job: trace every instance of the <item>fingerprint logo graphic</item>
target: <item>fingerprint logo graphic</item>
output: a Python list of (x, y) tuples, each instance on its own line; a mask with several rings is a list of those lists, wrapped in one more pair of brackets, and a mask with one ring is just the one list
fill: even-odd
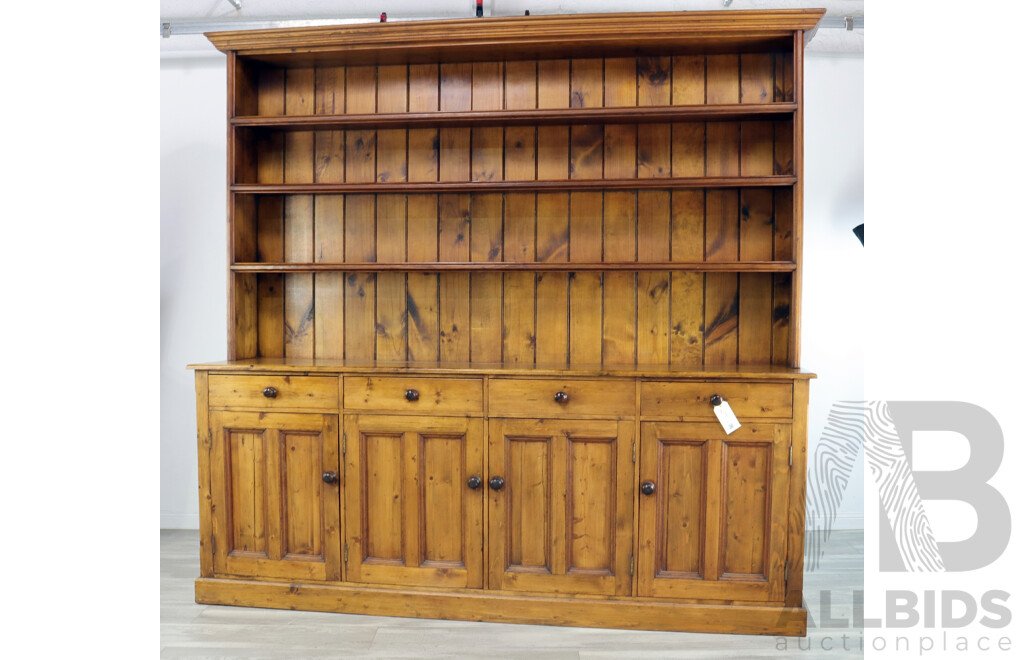
[(912, 472), (907, 455), (885, 401), (837, 402), (831, 408), (826, 426), (816, 447), (808, 475), (807, 511), (812, 527), (806, 531), (805, 570), (812, 571), (818, 567), (835, 522), (842, 498), (849, 484), (856, 459), (863, 447), (872, 478), (878, 489), (881, 502), (905, 570), (916, 572), (931, 572), (944, 571), (945, 567)]
[(865, 448), (868, 465), (873, 479), (878, 489), (880, 500), (894, 534), (896, 545), (906, 570), (912, 572), (942, 572), (945, 567), (904, 449), (886, 402), (876, 401), (865, 403), (866, 444)]

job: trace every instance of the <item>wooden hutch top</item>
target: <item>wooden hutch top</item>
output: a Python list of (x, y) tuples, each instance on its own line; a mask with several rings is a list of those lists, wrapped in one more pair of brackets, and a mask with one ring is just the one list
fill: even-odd
[(802, 204), (802, 52), (824, 9), (537, 16), (385, 23), (209, 33), (206, 37), (228, 56), (229, 361), (194, 368), (343, 371), (352, 368), (519, 371), (547, 369), (627, 376), (804, 377), (799, 370)]

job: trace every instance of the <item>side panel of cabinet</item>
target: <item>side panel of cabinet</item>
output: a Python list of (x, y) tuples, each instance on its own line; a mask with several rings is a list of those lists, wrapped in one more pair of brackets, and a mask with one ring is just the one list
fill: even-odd
[(476, 588), (483, 587), (483, 485), (473, 489), (467, 483), (470, 477), (483, 478), (483, 421), (475, 418), (350, 415), (344, 420), (347, 439), (345, 486), (348, 555), (346, 576), (348, 581), (382, 584)]
[(610, 421), (534, 420), (493, 419), (489, 421), (489, 478), (502, 477), (503, 487), (489, 491), (489, 587), (495, 589), (617, 595), (627, 595), (631, 592), (630, 561), (633, 519), (632, 492), (633, 473), (632, 454), (633, 422)]
[(212, 412), (209, 417), (212, 434), (211, 461), (211, 491), (213, 502), (214, 572), (220, 574), (290, 579), (341, 580), (340, 494), (338, 484), (324, 479), (325, 473), (339, 473), (337, 415), (231, 412)]
[(718, 424), (696, 423), (642, 423), (640, 479), (655, 483), (655, 492), (640, 499), (639, 596), (779, 601), (784, 599), (785, 581), (784, 573), (789, 483), (788, 452), (792, 428), (787, 424), (746, 424), (727, 437)]

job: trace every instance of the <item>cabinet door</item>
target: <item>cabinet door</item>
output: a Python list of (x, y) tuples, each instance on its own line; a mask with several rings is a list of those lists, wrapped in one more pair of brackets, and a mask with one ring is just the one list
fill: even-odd
[(211, 491), (213, 499), (214, 573), (274, 578), (318, 580), (341, 580), (340, 502), (337, 415), (213, 411), (210, 415), (212, 436), (211, 459)]
[(633, 422), (604, 421), (491, 419), (489, 423), (489, 588), (495, 589), (618, 595), (631, 594), (630, 560), (632, 545), (633, 509)]
[(345, 417), (346, 457), (347, 581), (382, 584), (481, 588), (483, 580), (483, 422), (479, 418), (353, 415)]
[(640, 493), (647, 482), (654, 484), (653, 493), (640, 495), (639, 596), (779, 601), (784, 599), (785, 534), (789, 476), (788, 455), (791, 425), (747, 423), (728, 437), (717, 423), (643, 423), (641, 429)]

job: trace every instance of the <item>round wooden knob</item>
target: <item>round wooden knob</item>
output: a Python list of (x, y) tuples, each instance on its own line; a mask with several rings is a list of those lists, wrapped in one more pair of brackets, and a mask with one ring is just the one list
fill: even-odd
[(646, 481), (642, 483), (640, 488), (641, 492), (645, 495), (652, 495), (655, 491), (655, 486), (654, 482), (650, 481)]
[(339, 482), (339, 475), (335, 472), (330, 471), (322, 473), (322, 479), (325, 483), (330, 484), (335, 484)]
[(267, 398), (276, 398), (278, 392), (276, 388), (272, 386), (267, 386), (269, 387), (264, 388), (262, 394)]
[(414, 389), (408, 389), (405, 393), (405, 397), (408, 401), (412, 402), (418, 400), (420, 395), (418, 391)]
[(561, 404), (566, 404), (569, 400), (569, 395), (562, 391), (558, 391), (554, 396), (554, 402)]
[(710, 402), (712, 406), (716, 407), (722, 404), (723, 400), (721, 396), (717, 394), (710, 396)]
[(479, 488), (482, 483), (482, 479), (478, 476), (471, 476), (467, 481), (467, 486), (471, 489), (475, 490)]
[(505, 482), (503, 478), (499, 476), (494, 476), (489, 481), (489, 485), (491, 489), (497, 491), (503, 488)]

